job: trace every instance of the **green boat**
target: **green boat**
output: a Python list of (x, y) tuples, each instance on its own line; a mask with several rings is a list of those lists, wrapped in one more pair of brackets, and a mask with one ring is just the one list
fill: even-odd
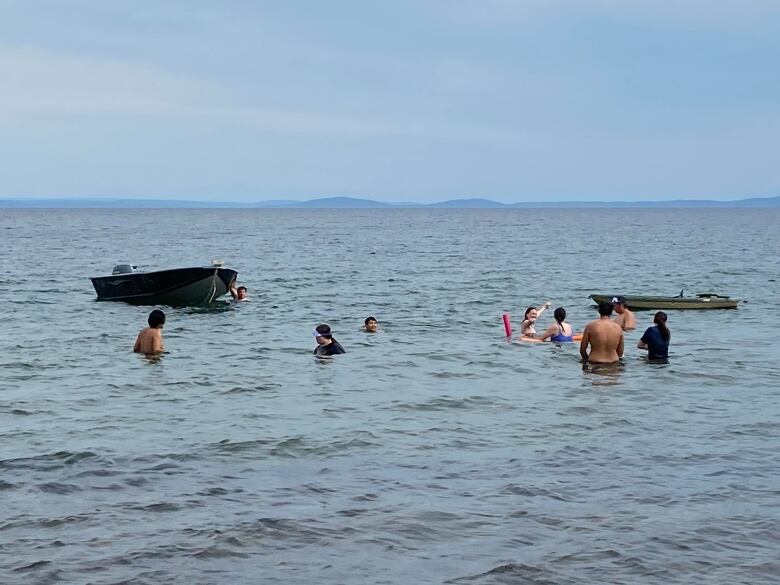
[[(673, 297), (665, 296), (621, 295), (630, 310), (692, 310), (715, 309), (736, 309), (742, 301), (714, 293), (704, 293), (698, 294), (694, 297), (685, 297), (681, 294)], [(588, 297), (598, 304), (603, 303), (610, 303), (619, 295), (609, 295), (593, 294)]]

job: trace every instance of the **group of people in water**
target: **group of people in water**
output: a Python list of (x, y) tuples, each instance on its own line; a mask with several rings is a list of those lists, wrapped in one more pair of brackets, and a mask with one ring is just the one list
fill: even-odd
[[(148, 326), (139, 332), (133, 347), (134, 352), (149, 355), (161, 354), (164, 350), (162, 331), (166, 320), (165, 312), (156, 308), (148, 315)], [(326, 357), (346, 353), (345, 349), (334, 337), (330, 325), (321, 322), (313, 331), (313, 335), (317, 344), (313, 352), (316, 357)], [(239, 287), (231, 286), (230, 291), (234, 302), (242, 302), (248, 300), (248, 293), (247, 288), (243, 286)], [(370, 316), (364, 320), (362, 331), (369, 333), (375, 333), (380, 329), (376, 317)]]
[[(540, 315), (551, 306), (548, 301), (538, 307), (528, 307), (525, 312), (518, 339), (522, 341), (580, 342), (580, 354), (585, 364), (608, 365), (618, 363), (624, 352), (624, 332), (636, 329), (636, 319), (634, 313), (629, 310), (623, 296), (612, 297), (611, 303), (601, 303), (598, 308), (600, 317), (588, 323), (580, 334), (576, 334), (570, 324), (566, 321), (566, 311), (562, 306), (554, 310), (554, 321), (543, 333), (537, 333), (535, 325)], [(668, 359), (668, 351), (671, 334), (667, 326), (667, 314), (659, 310), (654, 316), (654, 325), (647, 328), (637, 344), (638, 349), (648, 350), (648, 358), (655, 361)], [(612, 320), (613, 311), (617, 314), (617, 318)]]
[[(554, 322), (540, 334), (535, 328), (538, 318), (551, 306), (548, 301), (537, 307), (528, 307), (525, 312), (518, 339), (524, 341), (564, 343), (580, 341), (580, 354), (584, 363), (599, 365), (617, 364), (624, 353), (624, 332), (637, 328), (635, 314), (629, 310), (623, 296), (612, 297), (611, 303), (601, 303), (598, 308), (600, 317), (588, 323), (580, 334), (575, 333), (571, 324), (566, 321), (566, 310), (560, 306), (553, 311)], [(637, 344), (638, 349), (647, 350), (649, 360), (667, 360), (671, 334), (667, 324), (667, 314), (659, 310), (654, 316), (654, 325), (647, 328)], [(158, 354), (164, 351), (162, 333), (166, 318), (163, 311), (156, 309), (149, 314), (148, 326), (139, 332), (133, 348), (134, 352), (146, 354)], [(330, 326), (324, 322), (315, 327), (312, 333), (317, 345), (314, 349), (314, 355), (324, 357), (347, 353), (345, 349), (334, 337)], [(234, 302), (248, 301), (248, 289), (244, 286), (236, 287), (235, 282), (228, 288)], [(378, 332), (378, 322), (375, 317), (369, 316), (364, 321), (362, 331), (373, 333)], [(508, 336), (512, 332), (505, 320)], [(613, 311), (617, 314), (617, 318), (612, 320)]]

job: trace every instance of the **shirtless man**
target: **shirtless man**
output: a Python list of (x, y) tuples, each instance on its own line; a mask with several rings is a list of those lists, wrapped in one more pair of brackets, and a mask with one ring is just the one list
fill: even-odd
[(165, 314), (160, 310), (155, 309), (151, 312), (148, 318), (149, 327), (145, 328), (139, 332), (132, 351), (137, 353), (152, 354), (160, 353), (164, 351), (162, 334), (162, 330), (165, 322)]
[(615, 320), (615, 323), (619, 325), (623, 331), (635, 330), (636, 326), (635, 314), (626, 307), (625, 300), (622, 296), (612, 297), (611, 303), (614, 310), (618, 315)]
[[(623, 331), (620, 326), (611, 320), (612, 308), (611, 304), (601, 303), (599, 307), (600, 318), (587, 324), (584, 329), (580, 347), (580, 354), (584, 362), (589, 362), (595, 364), (616, 364), (623, 355), (624, 349)], [(588, 346), (590, 346), (590, 351), (588, 354)]]
[(242, 302), (248, 300), (248, 294), (247, 287), (242, 285), (237, 287), (235, 285), (235, 281), (230, 285), (229, 291), (235, 302)]

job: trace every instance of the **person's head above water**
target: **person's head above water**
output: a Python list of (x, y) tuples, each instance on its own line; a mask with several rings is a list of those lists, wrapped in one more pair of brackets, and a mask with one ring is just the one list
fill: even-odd
[(667, 320), (667, 314), (662, 311), (658, 311), (654, 316), (654, 323), (658, 328), (662, 338), (667, 341), (668, 341), (670, 337), (670, 333), (668, 328), (666, 324)]
[(164, 312), (158, 309), (154, 309), (149, 315), (148, 320), (149, 327), (154, 328), (162, 328), (165, 322), (166, 318)]
[(619, 313), (623, 313), (626, 309), (626, 305), (625, 298), (621, 295), (612, 297), (611, 302), (611, 306), (612, 304), (614, 310)]
[(248, 293), (247, 288), (248, 287), (241, 285), (243, 286), (239, 286), (236, 290), (238, 300), (242, 300), (246, 298)]
[(564, 308), (562, 307), (558, 307), (560, 308), (556, 308), (554, 312), (554, 316), (555, 320), (559, 323), (563, 323), (566, 317), (566, 312)]
[(378, 323), (375, 317), (369, 315), (364, 321), (364, 327), (366, 331), (371, 332), (376, 332), (378, 327)]
[(316, 326), (313, 332), (313, 336), (314, 336), (318, 344), (322, 345), (326, 345), (331, 342), (333, 338), (331, 329), (329, 325), (323, 323)]
[(613, 311), (613, 305), (606, 303), (599, 303), (598, 309), (600, 316), (604, 317), (608, 317), (612, 315)]
[(533, 321), (538, 317), (538, 311), (536, 307), (531, 306), (527, 308), (524, 314), (524, 320), (528, 320)]

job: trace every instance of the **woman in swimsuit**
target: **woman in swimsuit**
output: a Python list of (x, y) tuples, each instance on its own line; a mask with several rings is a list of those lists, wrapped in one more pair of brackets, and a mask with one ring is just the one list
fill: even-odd
[(525, 312), (524, 319), (521, 324), (520, 338), (535, 338), (537, 334), (534, 325), (537, 319), (546, 309), (550, 307), (550, 302), (545, 302), (539, 307), (528, 307)]
[(555, 309), (554, 313), (555, 323), (550, 325), (539, 337), (543, 342), (549, 340), (553, 342), (572, 342), (574, 334), (572, 326), (569, 323), (565, 322), (566, 312), (564, 308), (560, 307)]

